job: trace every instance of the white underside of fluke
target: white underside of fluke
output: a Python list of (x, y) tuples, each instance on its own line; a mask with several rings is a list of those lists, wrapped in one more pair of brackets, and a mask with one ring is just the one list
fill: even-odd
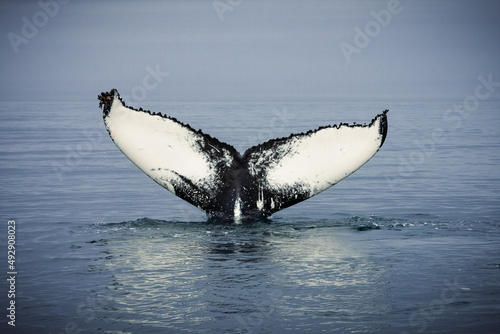
[[(248, 167), (255, 173), (265, 166), (267, 170), (265, 182), (269, 188), (278, 189), (285, 187), (291, 187), (298, 184), (308, 189), (312, 197), (344, 179), (362, 166), (375, 155), (381, 145), (382, 136), (379, 132), (379, 118), (371, 127), (352, 127), (346, 126), (325, 128), (307, 135), (295, 137), (274, 145), (274, 152), (262, 152), (252, 160)], [(285, 153), (279, 158), (272, 158), (276, 151)]]
[[(158, 183), (175, 194), (172, 180), (179, 181), (181, 176), (196, 184), (202, 183), (209, 188), (217, 187), (217, 176), (213, 161), (209, 161), (199, 145), (200, 136), (173, 120), (159, 116), (133, 110), (124, 106), (116, 96), (111, 109), (105, 120), (106, 125), (114, 142), (127, 157), (140, 169)], [(227, 164), (231, 165), (233, 158), (227, 153)]]

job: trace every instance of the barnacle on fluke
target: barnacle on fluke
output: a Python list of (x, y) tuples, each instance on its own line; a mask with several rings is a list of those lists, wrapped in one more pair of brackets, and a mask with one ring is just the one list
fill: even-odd
[(318, 129), (271, 140), (247, 149), (242, 156), (234, 147), (164, 114), (127, 106), (115, 88), (98, 96), (106, 127), (113, 141), (132, 162), (156, 182), (177, 196), (205, 211), (210, 217), (238, 219), (245, 217), (265, 217), (313, 196), (327, 189), (351, 174), (373, 157), (383, 144), (387, 134), (387, 110), (376, 116), (368, 125), (342, 123), (338, 125), (323, 126)]

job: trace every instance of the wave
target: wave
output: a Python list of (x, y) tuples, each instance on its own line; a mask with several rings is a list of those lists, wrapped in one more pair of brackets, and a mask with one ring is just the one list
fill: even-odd
[(500, 224), (492, 221), (464, 220), (445, 220), (433, 215), (423, 214), (417, 214), (405, 215), (397, 218), (376, 216), (352, 216), (328, 218), (318, 220), (305, 217), (281, 217), (261, 219), (244, 220), (237, 223), (233, 221), (214, 219), (209, 219), (193, 221), (165, 220), (145, 217), (128, 221), (93, 224), (99, 230), (147, 230), (156, 229), (165, 231), (181, 229), (185, 230), (225, 229), (256, 230), (262, 229), (275, 231), (290, 229), (298, 231), (316, 228), (331, 228), (350, 229), (358, 231), (389, 230), (418, 229), (456, 231), (479, 231), (484, 232), (499, 229)]

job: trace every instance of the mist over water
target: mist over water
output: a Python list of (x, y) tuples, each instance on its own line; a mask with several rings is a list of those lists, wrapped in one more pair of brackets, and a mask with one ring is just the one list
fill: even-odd
[(500, 76), (498, 62), (500, 25), (498, 21), (500, 6), (496, 0), (457, 1), (363, 0), (338, 1), (262, 0), (244, 1), (210, 0), (130, 1), (3, 0), (0, 4), (0, 38), (1, 101), (90, 101), (97, 91), (117, 88), (123, 96), (129, 96), (137, 102), (158, 101), (295, 101), (370, 100), (382, 98), (403, 100), (416, 99), (462, 98), (470, 94), (479, 75), (493, 74), (495, 82)]

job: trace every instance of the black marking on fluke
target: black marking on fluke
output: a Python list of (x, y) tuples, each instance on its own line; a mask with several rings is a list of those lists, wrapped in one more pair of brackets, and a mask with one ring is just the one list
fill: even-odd
[[(126, 105), (115, 88), (108, 92), (103, 92), (98, 96), (107, 130), (114, 142), (131, 161), (158, 183), (176, 195), (206, 212), (209, 217), (220, 219), (262, 218), (307, 199), (327, 189), (355, 171), (365, 163), (378, 151), (385, 141), (387, 134), (387, 110), (373, 118), (368, 125), (342, 123), (338, 125), (330, 125), (281, 138), (273, 139), (247, 149), (242, 156), (234, 147), (179, 121), (172, 117), (140, 108), (136, 109)], [(183, 134), (181, 141), (166, 131), (148, 132), (142, 127), (137, 127), (139, 141), (149, 135), (157, 143), (169, 146), (182, 147), (184, 151), (170, 151), (170, 156), (162, 156), (162, 149), (155, 147), (148, 156), (148, 147), (136, 142), (127, 140), (127, 135), (115, 135), (111, 128), (119, 130), (125, 121), (112, 118), (114, 110), (119, 113), (137, 112), (138, 121), (146, 121), (151, 117), (155, 117), (165, 129), (174, 127)], [(170, 157), (174, 160), (194, 159), (201, 163), (200, 170), (205, 170), (208, 175), (194, 176), (185, 171), (193, 165), (169, 165)], [(362, 131), (353, 138), (346, 129), (358, 129)], [(127, 129), (135, 130), (135, 123), (129, 123)], [(321, 141), (324, 136), (338, 142)], [(372, 128), (378, 123), (378, 131)], [(356, 151), (344, 152), (351, 148)], [(305, 148), (310, 151), (301, 152)]]

